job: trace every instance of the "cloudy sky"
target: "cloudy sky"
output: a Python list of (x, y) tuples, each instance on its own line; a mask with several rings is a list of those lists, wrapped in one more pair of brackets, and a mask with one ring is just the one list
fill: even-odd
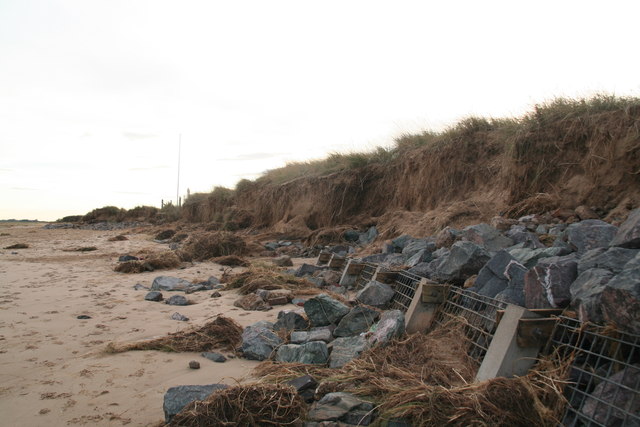
[(292, 161), (323, 157), (327, 152), (363, 150), (392, 143), (398, 135), (427, 128), (441, 129), (470, 114), (498, 117), (520, 115), (535, 104), (559, 96), (581, 97), (600, 92), (640, 96), (640, 61), (637, 26), (640, 3), (632, 1), (340, 1), (39, 0), (0, 0), (0, 218), (55, 219), (110, 204), (128, 208), (176, 198), (179, 135), (182, 135), (180, 192), (210, 191), (216, 185), (232, 186), (241, 178), (254, 178), (264, 171)]

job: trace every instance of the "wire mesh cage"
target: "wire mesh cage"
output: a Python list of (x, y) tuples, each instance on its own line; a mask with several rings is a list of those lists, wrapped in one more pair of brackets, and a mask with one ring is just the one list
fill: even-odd
[(392, 285), (394, 291), (394, 295), (391, 300), (390, 305), (390, 309), (398, 309), (406, 313), (412, 301), (421, 278), (420, 276), (404, 271), (399, 271)]
[(570, 373), (564, 392), (568, 402), (563, 421), (564, 426), (640, 426), (640, 336), (622, 332), (610, 327), (600, 327), (588, 324), (583, 324), (579, 320), (567, 317), (560, 317), (546, 348), (547, 353), (564, 360), (570, 358), (572, 362)]
[(466, 338), (469, 342), (469, 356), (479, 364), (481, 364), (492, 340), (497, 324), (496, 317), (497, 311), (505, 309), (508, 304), (452, 285), (447, 294), (445, 301), (440, 307), (435, 316), (433, 326), (441, 325), (451, 320), (460, 320), (464, 322), (464, 329)]
[(365, 263), (356, 280), (354, 286), (354, 290), (357, 291), (361, 289), (370, 281), (371, 281), (377, 269), (377, 264)]

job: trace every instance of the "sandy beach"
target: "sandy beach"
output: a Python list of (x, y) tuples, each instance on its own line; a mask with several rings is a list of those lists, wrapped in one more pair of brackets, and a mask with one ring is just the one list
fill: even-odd
[[(112, 425), (150, 426), (161, 424), (163, 417), (163, 395), (169, 387), (186, 384), (235, 383), (246, 377), (257, 362), (235, 358), (221, 364), (210, 361), (195, 353), (168, 353), (156, 351), (134, 351), (109, 355), (103, 351), (109, 342), (129, 342), (161, 336), (194, 325), (200, 325), (219, 314), (232, 318), (244, 327), (260, 320), (274, 320), (279, 310), (252, 313), (232, 306), (238, 296), (234, 291), (222, 291), (222, 298), (211, 298), (211, 290), (186, 295), (195, 304), (179, 307), (144, 300), (146, 290), (133, 290), (137, 282), (148, 287), (158, 275), (169, 275), (190, 280), (204, 280), (211, 276), (221, 277), (221, 266), (210, 262), (196, 263), (185, 269), (167, 270), (137, 274), (123, 274), (112, 271), (118, 256), (144, 249), (166, 250), (166, 245), (154, 243), (150, 234), (129, 230), (101, 231), (70, 229), (43, 230), (43, 224), (5, 223), (0, 226), (0, 248), (19, 243), (29, 244), (27, 249), (0, 249), (0, 408), (4, 426)], [(177, 311), (191, 319), (187, 322), (174, 321), (169, 316)], [(98, 250), (89, 252), (71, 252), (67, 250), (94, 245)], [(199, 360), (202, 369), (193, 370), (188, 367), (189, 360)], [(125, 234), (129, 240), (109, 242), (109, 237)], [(81, 315), (91, 316), (85, 320), (77, 319)]]

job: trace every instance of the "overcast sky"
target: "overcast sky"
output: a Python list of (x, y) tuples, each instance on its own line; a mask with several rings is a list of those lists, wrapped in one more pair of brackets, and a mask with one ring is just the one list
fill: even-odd
[(51, 220), (110, 204), (127, 208), (176, 198), (179, 133), (182, 137), (180, 192), (210, 191), (216, 184), (231, 187), (241, 178), (254, 178), (289, 161), (319, 158), (332, 151), (367, 150), (380, 145), (391, 145), (398, 135), (429, 128), (439, 130), (470, 114), (498, 117), (520, 115), (535, 104), (559, 96), (581, 97), (600, 92), (640, 96), (640, 61), (637, 24), (640, 10), (639, 1), (349, 1), (271, 1), (0, 0), (0, 217)]

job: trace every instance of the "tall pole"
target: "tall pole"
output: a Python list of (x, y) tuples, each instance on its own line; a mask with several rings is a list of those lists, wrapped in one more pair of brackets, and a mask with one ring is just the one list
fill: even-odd
[(180, 206), (179, 192), (180, 176), (180, 167), (181, 147), (181, 134), (179, 134), (179, 142), (178, 159), (178, 163), (177, 184), (176, 205), (176, 206)]

